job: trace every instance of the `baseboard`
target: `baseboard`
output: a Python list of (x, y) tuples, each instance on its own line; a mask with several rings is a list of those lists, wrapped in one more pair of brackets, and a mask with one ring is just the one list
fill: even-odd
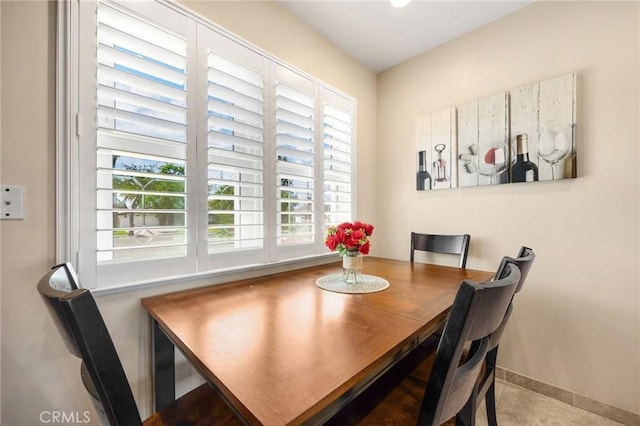
[(496, 367), (496, 378), (522, 387), (555, 399), (576, 407), (593, 413), (628, 426), (640, 426), (640, 414), (634, 413), (591, 398), (574, 392), (527, 377), (503, 368)]

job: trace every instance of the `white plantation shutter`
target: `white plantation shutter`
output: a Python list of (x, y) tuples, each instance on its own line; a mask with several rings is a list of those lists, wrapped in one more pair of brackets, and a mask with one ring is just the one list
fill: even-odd
[[(95, 34), (95, 92), (96, 96), (95, 147), (95, 257), (83, 255), (83, 260), (95, 262), (98, 285), (109, 286), (121, 282), (123, 269), (136, 280), (148, 279), (161, 274), (194, 272), (195, 257), (194, 233), (188, 229), (195, 218), (189, 207), (194, 205), (190, 195), (192, 154), (192, 135), (189, 131), (189, 109), (190, 69), (188, 55), (188, 25), (184, 16), (156, 3), (124, 3), (99, 1), (94, 11), (97, 30)], [(150, 268), (131, 268), (138, 262), (146, 263)]]
[(212, 256), (210, 263), (225, 266), (234, 264), (256, 262), (264, 259), (264, 221), (265, 105), (265, 62), (262, 56), (235, 42), (202, 26), (199, 33), (202, 49), (199, 56), (206, 61), (206, 89), (201, 91), (206, 97), (207, 120), (205, 137), (207, 157), (207, 253)]
[(66, 149), (75, 168), (68, 172), (69, 209), (72, 213), (64, 247), (70, 249), (67, 258), (75, 259), (84, 287), (107, 288), (238, 267), (246, 267), (328, 253), (322, 238), (327, 225), (354, 219), (354, 101), (184, 9), (178, 3), (159, 1), (84, 0), (66, 6), (78, 9), (77, 77), (70, 71), (60, 77), (77, 85), (78, 103), (68, 113), (77, 115), (77, 130), (66, 129), (70, 136)]
[(330, 226), (353, 220), (354, 207), (353, 192), (354, 164), (354, 122), (355, 114), (353, 101), (324, 88), (322, 92), (323, 114), (323, 167), (324, 203), (324, 219), (323, 228), (324, 232)]
[(316, 213), (315, 209), (316, 191), (315, 173), (316, 167), (316, 103), (313, 82), (298, 74), (283, 67), (276, 67), (277, 77), (275, 84), (276, 174), (276, 246), (290, 246), (302, 244), (312, 244), (315, 240), (314, 230)]

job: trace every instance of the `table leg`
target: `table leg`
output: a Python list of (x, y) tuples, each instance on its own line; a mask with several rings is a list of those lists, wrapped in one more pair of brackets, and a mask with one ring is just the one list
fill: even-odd
[(175, 362), (174, 345), (165, 334), (155, 319), (151, 319), (152, 323), (151, 330), (151, 335), (153, 347), (152, 354), (153, 378), (154, 412), (166, 406), (175, 400)]

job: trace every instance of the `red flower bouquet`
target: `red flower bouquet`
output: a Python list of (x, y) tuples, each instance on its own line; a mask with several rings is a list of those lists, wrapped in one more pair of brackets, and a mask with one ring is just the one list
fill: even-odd
[(325, 242), (326, 246), (332, 251), (338, 250), (342, 257), (349, 251), (353, 252), (357, 251), (365, 255), (369, 253), (370, 244), (369, 239), (373, 232), (375, 226), (358, 221), (352, 223), (346, 222), (336, 226), (330, 226), (327, 231)]

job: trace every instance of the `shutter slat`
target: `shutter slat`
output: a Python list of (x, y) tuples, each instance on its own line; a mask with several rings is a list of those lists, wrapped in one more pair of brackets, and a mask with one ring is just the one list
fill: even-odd
[[(221, 72), (247, 82), (258, 88), (264, 88), (264, 76), (262, 70), (253, 67), (245, 63), (241, 63), (220, 55), (214, 53), (209, 55), (208, 60), (209, 69)], [(211, 81), (215, 81), (215, 79), (210, 79)]]
[(186, 80), (186, 76), (183, 71), (174, 70), (167, 67), (159, 65), (151, 61), (129, 53), (101, 44), (98, 48), (98, 59), (99, 63), (104, 64), (108, 66), (112, 63), (117, 65), (113, 68), (130, 68), (132, 73), (138, 73), (146, 75), (153, 79), (160, 79), (170, 83), (176, 86), (184, 86)]
[(246, 110), (230, 104), (214, 100), (211, 100), (208, 106), (209, 110), (215, 113), (227, 117), (219, 117), (231, 121), (238, 121), (260, 129), (264, 129), (264, 120), (262, 114), (261, 114)]
[(280, 180), (285, 179), (297, 181), (304, 182), (307, 184), (313, 184), (314, 180), (313, 177), (310, 177), (301, 175), (297, 175), (289, 173), (279, 173), (277, 174), (277, 178), (280, 182)]
[(260, 164), (260, 167), (253, 167), (256, 168), (263, 169), (263, 157), (260, 152), (255, 154), (239, 151), (235, 151), (210, 147), (209, 150), (209, 162), (212, 163), (226, 164), (231, 165), (235, 162), (250, 162), (254, 164)]
[(314, 158), (314, 154), (311, 152), (307, 152), (291, 148), (279, 146), (276, 150), (279, 159), (281, 157), (286, 157), (286, 158), (312, 162)]
[(278, 136), (283, 135), (297, 138), (303, 141), (307, 140), (310, 141), (314, 138), (314, 134), (313, 130), (305, 128), (300, 127), (294, 124), (284, 121), (278, 121), (276, 125)]
[(298, 178), (302, 178), (313, 179), (313, 168), (303, 165), (288, 162), (278, 161), (278, 169), (281, 173), (285, 173), (291, 176), (295, 176)]
[(276, 96), (276, 106), (277, 110), (294, 111), (301, 117), (312, 117), (315, 109), (311, 106), (305, 105), (292, 99), (282, 96)]
[(261, 152), (261, 156), (264, 148), (264, 144), (263, 142), (242, 137), (238, 135), (234, 135), (214, 130), (211, 130), (208, 135), (208, 143), (210, 148), (218, 148), (218, 147), (226, 149), (230, 147), (238, 147), (253, 150), (257, 150)]
[(216, 85), (221, 86), (244, 95), (247, 97), (258, 100), (262, 100), (264, 95), (264, 90), (263, 88), (236, 76), (219, 70), (210, 69), (208, 73), (209, 81), (214, 83)]
[(325, 135), (325, 140), (327, 143), (331, 143), (331, 141), (335, 141), (337, 143), (342, 143), (346, 144), (351, 145), (352, 136), (349, 134), (336, 129), (324, 127), (324, 131)]
[(170, 103), (147, 97), (134, 93), (102, 85), (98, 85), (98, 97), (112, 102), (126, 102), (138, 107), (160, 112), (173, 116), (175, 119), (170, 121), (182, 124), (186, 124), (186, 109), (182, 107)]
[(186, 59), (184, 55), (180, 55), (154, 43), (141, 39), (123, 31), (117, 29), (105, 24), (98, 27), (98, 38), (103, 44), (125, 48), (127, 50), (150, 57), (157, 61), (179, 68), (184, 66)]
[[(255, 113), (263, 115), (263, 107), (264, 103), (262, 99), (258, 99), (233, 90), (229, 88), (211, 82), (208, 87), (208, 96), (211, 98), (217, 99)], [(263, 95), (261, 91), (259, 95)]]
[(129, 86), (136, 89), (136, 91), (154, 95), (169, 102), (177, 105), (186, 106), (186, 91), (141, 77), (121, 70), (117, 70), (103, 64), (98, 64), (98, 81), (105, 85), (110, 82), (109, 87), (116, 83)]
[(247, 137), (256, 140), (263, 140), (264, 132), (261, 128), (226, 119), (224, 118), (210, 115), (208, 119), (210, 130), (215, 131), (221, 131), (238, 132), (241, 137)]
[(113, 120), (122, 120), (133, 123), (143, 124), (169, 131), (184, 132), (186, 133), (186, 125), (170, 121), (144, 115), (131, 112), (110, 107), (99, 106), (98, 111), (98, 116)]
[(145, 18), (137, 18), (130, 13), (126, 12), (106, 3), (100, 2), (98, 8), (98, 23), (108, 25), (111, 27), (132, 35), (144, 40), (152, 40), (154, 44), (160, 46), (186, 58), (186, 43), (185, 38), (151, 23)]
[(241, 181), (230, 179), (208, 179), (208, 185), (228, 185), (240, 188), (255, 189), (262, 189), (263, 185), (262, 183), (256, 183)]
[(235, 173), (245, 174), (250, 175), (257, 176), (261, 177), (263, 173), (262, 170), (258, 169), (243, 167), (233, 166), (229, 166), (224, 164), (218, 163), (213, 163), (209, 166), (211, 170), (224, 171)]
[(313, 152), (314, 148), (313, 141), (306, 139), (298, 138), (290, 135), (284, 134), (278, 134), (276, 140), (277, 147), (286, 146), (290, 148), (295, 148), (301, 151)]
[(186, 149), (184, 143), (155, 138), (151, 138), (143, 135), (134, 135), (111, 130), (110, 129), (98, 128), (99, 148), (97, 153), (113, 151), (117, 153), (148, 158), (154, 161), (161, 159), (167, 160), (172, 159), (182, 162), (186, 159)]
[(303, 116), (291, 111), (287, 110), (278, 109), (276, 113), (276, 119), (279, 121), (285, 122), (297, 127), (307, 130), (313, 131), (314, 126), (314, 122), (312, 117)]
[(339, 159), (342, 161), (351, 163), (352, 161), (352, 157), (350, 152), (346, 152), (341, 150), (337, 150), (333, 148), (335, 147), (330, 147), (325, 145), (324, 152), (324, 158), (330, 158)]

